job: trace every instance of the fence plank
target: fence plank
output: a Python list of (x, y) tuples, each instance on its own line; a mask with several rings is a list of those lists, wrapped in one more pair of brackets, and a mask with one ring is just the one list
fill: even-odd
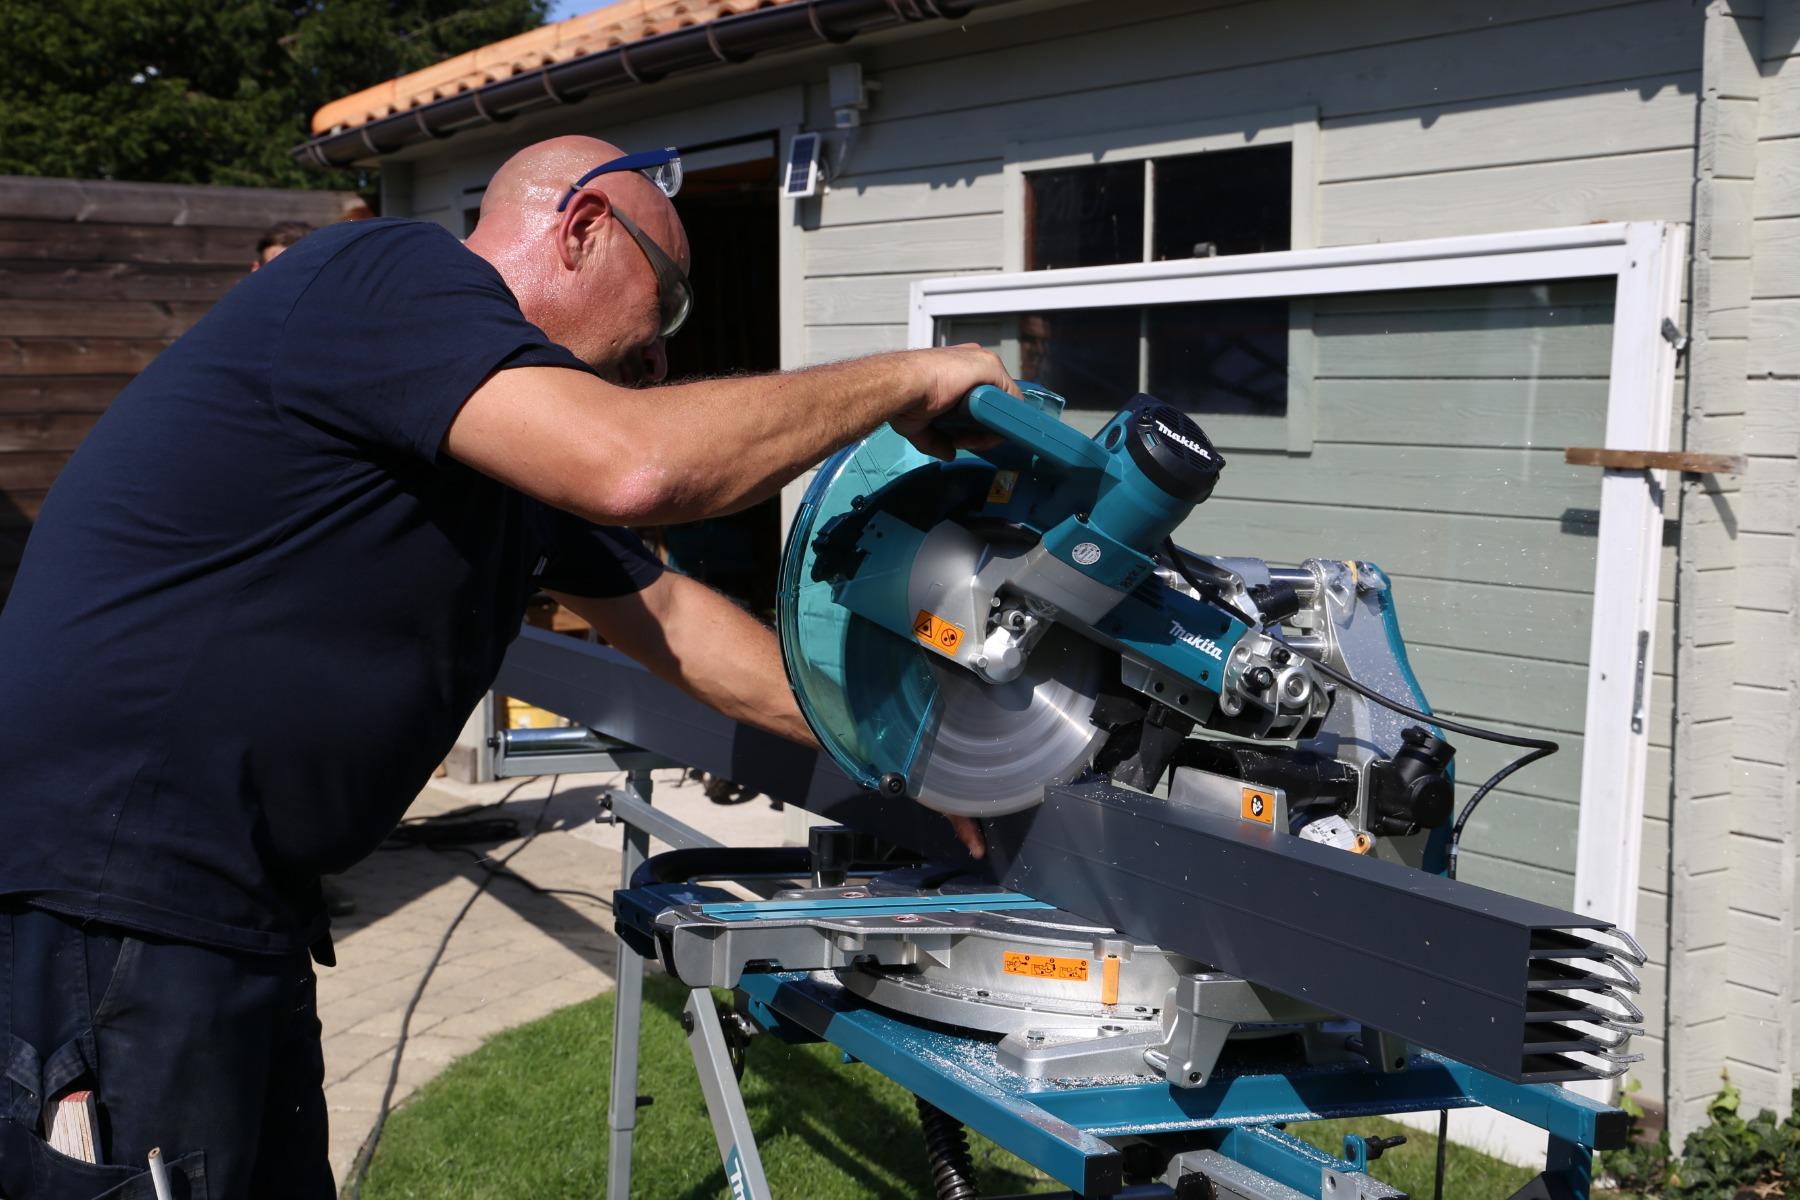
[(359, 198), (350, 192), (287, 190), (0, 176), (0, 216), (65, 222), (183, 226), (207, 225), (259, 229), (280, 221), (294, 220), (320, 225), (338, 221)]
[(10, 299), (159, 300), (202, 302), (215, 301), (247, 275), (242, 263), (223, 265), (140, 263), (73, 263), (13, 260), (0, 262), (0, 296)]
[(84, 225), (50, 221), (0, 220), (0, 260), (232, 265), (247, 270), (254, 255), (256, 232), (225, 227), (167, 227)]
[(64, 452), (33, 452), (0, 452), (0, 492), (8, 493), (42, 491), (48, 489), (70, 456)]
[(210, 303), (185, 301), (39, 299), (23, 300), (0, 298), (0, 334), (21, 337), (75, 337), (176, 338), (193, 326), (211, 307)]
[(102, 412), (132, 379), (131, 374), (114, 375), (11, 376), (0, 389), (0, 414), (56, 412)]
[(160, 338), (111, 339), (103, 338), (25, 338), (0, 336), (0, 377), (12, 375), (134, 375), (144, 369), (173, 339)]
[(0, 414), (0, 451), (73, 451), (99, 418), (99, 413), (46, 413), (11, 415)]

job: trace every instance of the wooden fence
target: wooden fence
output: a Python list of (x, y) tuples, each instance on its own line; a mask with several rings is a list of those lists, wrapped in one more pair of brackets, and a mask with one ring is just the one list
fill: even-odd
[(350, 193), (99, 182), (0, 176), (0, 605), (10, 588), (30, 525), (58, 471), (119, 390), (247, 273), (260, 232), (279, 221), (296, 220), (321, 225), (337, 221), (361, 201)]

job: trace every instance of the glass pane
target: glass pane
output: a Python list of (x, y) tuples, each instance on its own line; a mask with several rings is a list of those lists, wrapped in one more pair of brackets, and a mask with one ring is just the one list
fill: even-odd
[(1291, 144), (1163, 158), (1155, 161), (1154, 187), (1153, 258), (1160, 260), (1287, 250), (1291, 245)]
[(1135, 309), (1100, 309), (1081, 311), (1027, 314), (1017, 318), (1017, 377), (1036, 382), (1063, 396), (1073, 407), (1114, 410), (1119, 406), (1121, 382), (1133, 390), (1138, 376), (1141, 336), (1140, 311)]
[(1206, 416), (1233, 414), (1280, 418), (1288, 409), (1289, 300), (1251, 301), (1164, 306), (1147, 309), (1148, 392), (1176, 404), (1203, 421)]
[(1134, 161), (1027, 173), (1027, 269), (1038, 270), (1144, 261), (1144, 162)]
[[(940, 326), (940, 335), (996, 347), (1018, 377), (1042, 384), (1066, 398), (1078, 424), (1111, 415), (1128, 396), (1145, 389), (1200, 418), (1236, 415), (1275, 424), (1287, 413), (1291, 301), (1277, 299), (1126, 308), (1052, 311), (1001, 317), (962, 318)], [(1241, 430), (1225, 431), (1218, 445), (1229, 449)]]
[[(1510, 777), (1482, 802), (1463, 839), (1462, 879), (1554, 904), (1571, 905), (1602, 472), (1565, 465), (1563, 448), (1603, 441), (1612, 337), (1613, 286), (1608, 280), (1315, 297), (1253, 304), (1205, 304), (1018, 316), (995, 314), (939, 322), (942, 340), (978, 340), (995, 347), (1015, 370), (1038, 317), (1046, 316), (1042, 379), (1052, 387), (1084, 363), (1083, 390), (1071, 390), (1070, 422), (1092, 432), (1137, 388), (1138, 370), (1146, 370), (1152, 394), (1185, 404), (1229, 459), (1216, 490), (1176, 534), (1195, 553), (1295, 564), (1310, 558), (1368, 560), (1388, 572), (1410, 662), (1432, 707), (1448, 716), (1506, 732), (1545, 735), (1561, 743), (1561, 752)], [(1310, 451), (1234, 449), (1220, 431), (1252, 419), (1253, 406), (1285, 391), (1285, 415), (1261, 420), (1287, 432), (1303, 421)], [(1455, 735), (1459, 804), (1516, 753), (1513, 748)], [(1120, 343), (1135, 321), (1149, 334), (1143, 367), (1129, 360)], [(1666, 698), (1651, 716), (1652, 738), (1667, 742)], [(1285, 323), (1288, 356), (1275, 350)]]

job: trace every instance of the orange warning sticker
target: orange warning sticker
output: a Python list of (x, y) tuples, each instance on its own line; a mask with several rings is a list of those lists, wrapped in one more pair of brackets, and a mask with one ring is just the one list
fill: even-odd
[(1016, 488), (1020, 472), (1013, 470), (996, 470), (987, 495), (987, 503), (1004, 504), (1010, 501)]
[(1083, 981), (1088, 980), (1088, 961), (1083, 959), (1015, 952), (1003, 952), (1003, 970), (1005, 974), (1037, 978)]
[(1245, 786), (1242, 790), (1242, 802), (1241, 815), (1245, 819), (1273, 825), (1275, 817), (1275, 799), (1272, 793)]
[(964, 630), (926, 610), (920, 610), (913, 625), (916, 637), (921, 641), (948, 655), (954, 655), (964, 636)]

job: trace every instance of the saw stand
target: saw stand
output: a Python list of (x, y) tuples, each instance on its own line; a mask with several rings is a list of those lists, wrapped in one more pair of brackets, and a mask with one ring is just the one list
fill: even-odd
[[(1328, 1154), (1284, 1132), (1288, 1123), (1486, 1106), (1523, 1120), (1549, 1133), (1545, 1170), (1513, 1200), (1587, 1200), (1594, 1151), (1624, 1145), (1626, 1114), (1553, 1084), (1516, 1084), (1436, 1054), (1410, 1051), (1357, 1026), (1339, 1042), (1353, 1052), (1272, 1066), (1193, 1056), (1169, 1072), (1155, 1032), (1105, 1025), (1138, 1049), (1139, 1066), (1070, 1078), (1034, 1068), (1017, 1035), (1001, 1038), (945, 1021), (958, 1002), (942, 990), (910, 1011), (895, 995), (931, 975), (932, 946), (1013, 920), (1066, 930), (1083, 919), (1015, 892), (928, 887), (896, 893), (887, 882), (895, 877), (845, 869), (859, 858), (848, 830), (814, 829), (809, 864), (797, 850), (678, 852), (649, 859), (615, 900), (622, 955), (655, 953), (691, 991), (683, 1018), (733, 1199), (771, 1196), (733, 1068), (746, 1037), (767, 1031), (786, 1043), (826, 1042), (914, 1093), (925, 1121), (974, 1129), (1069, 1188), (1068, 1196), (1169, 1196), (1207, 1200), (1404, 1200), (1404, 1194), (1368, 1175), (1367, 1163), (1385, 1147), (1378, 1139), (1346, 1136), (1342, 1156)], [(746, 882), (766, 886), (784, 867), (799, 884), (775, 900), (747, 902), (699, 880), (734, 880), (728, 865), (741, 854)], [(610, 1164), (610, 1196), (623, 1198), (630, 1162), (617, 1155)], [(931, 1161), (943, 1197), (974, 1198), (953, 1179), (945, 1189), (944, 1159)], [(707, 986), (732, 986), (736, 1005), (721, 1016)], [(925, 974), (887, 974), (880, 968), (909, 961)], [(618, 1043), (615, 1064), (635, 1057), (633, 1044)], [(615, 1097), (633, 1078), (614, 1068)], [(633, 1026), (620, 1021), (616, 1035), (634, 1037)]]
[[(606, 793), (597, 820), (622, 826), (621, 887), (629, 887), (632, 876), (646, 860), (652, 835), (677, 848), (717, 847), (718, 843), (652, 807), (653, 769), (684, 767), (673, 759), (623, 743), (591, 729), (577, 726), (571, 728), (504, 730), (490, 739), (495, 778), (572, 773), (626, 771), (625, 788)], [(645, 960), (620, 939), (616, 949), (612, 1072), (608, 1110), (609, 1156), (608, 1200), (628, 1200), (633, 1137), (636, 1123), (639, 1037)]]
[[(686, 767), (677, 760), (627, 744), (590, 728), (576, 726), (567, 728), (506, 730), (490, 738), (495, 778), (559, 774), (625, 771), (625, 787), (605, 793), (597, 821), (622, 827), (620, 897), (625, 895), (647, 860), (652, 837), (681, 852), (725, 853), (731, 862), (753, 870), (760, 851), (728, 851), (717, 841), (652, 806), (652, 770)], [(616, 941), (612, 1058), (608, 1108), (608, 1200), (629, 1200), (636, 1114), (649, 1100), (637, 1093), (645, 957), (622, 935)], [(706, 988), (693, 990), (683, 1017), (720, 1144), (746, 1145), (756, 1180), (763, 1178), (720, 1020)], [(774, 890), (765, 880), (745, 879), (741, 885), (757, 895)], [(756, 1191), (733, 1194), (763, 1197), (769, 1194), (764, 1183)], [(721, 1115), (735, 1123), (718, 1132)], [(727, 1173), (733, 1172), (734, 1158), (726, 1155)], [(788, 865), (795, 861), (794, 853), (779, 856)], [(784, 885), (795, 873), (783, 872)]]
[[(1004, 913), (1051, 907), (1014, 892), (921, 895), (901, 902), (852, 883), (868, 839), (847, 829), (815, 829), (809, 848), (731, 849), (651, 806), (651, 770), (680, 763), (580, 729), (512, 732), (496, 740), (496, 773), (501, 776), (624, 769), (628, 784), (608, 797), (600, 819), (623, 827), (609, 1117), (608, 1200), (629, 1200), (635, 1126), (644, 965), (651, 954), (683, 966), (683, 981), (701, 983), (698, 952), (733, 981), (736, 1005), (722, 1015), (706, 985), (691, 988), (682, 1018), (733, 1200), (772, 1197), (738, 1083), (743, 1043), (764, 1031), (790, 1043), (824, 1041), (915, 1094), (927, 1119), (976, 1130), (1069, 1188), (1068, 1197), (1176, 1197), (1182, 1200), (1405, 1200), (1401, 1193), (1366, 1173), (1385, 1145), (1378, 1139), (1347, 1135), (1341, 1156), (1324, 1152), (1284, 1132), (1288, 1123), (1486, 1106), (1526, 1121), (1549, 1133), (1545, 1170), (1513, 1200), (1588, 1200), (1594, 1151), (1624, 1145), (1625, 1114), (1559, 1086), (1512, 1083), (1436, 1054), (1412, 1053), (1401, 1071), (1367, 1062), (1271, 1070), (1219, 1068), (1196, 1086), (1125, 1074), (1072, 1079), (1029, 1078), (1007, 1068), (996, 1040), (871, 1003), (825, 966), (845, 960), (844, 925), (911, 932), (918, 922), (979, 922)], [(748, 902), (705, 881), (729, 881), (758, 896), (811, 887), (807, 898)], [(760, 959), (804, 965), (804, 970), (742, 970)], [(676, 850), (649, 858), (652, 836)]]

